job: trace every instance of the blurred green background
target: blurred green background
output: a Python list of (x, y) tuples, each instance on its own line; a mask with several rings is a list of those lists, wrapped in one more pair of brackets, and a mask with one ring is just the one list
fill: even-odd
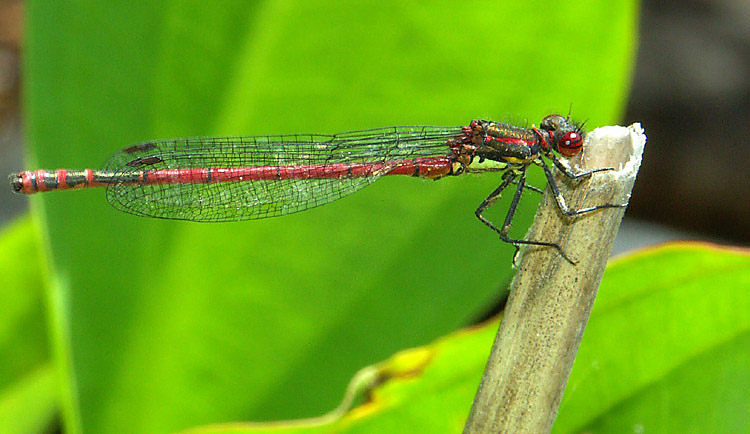
[[(8, 360), (18, 360), (5, 385), (25, 375), (30, 384), (56, 391), (66, 432), (166, 432), (211, 422), (295, 418), (316, 415), (335, 407), (354, 372), (405, 348), (424, 344), (481, 318), (501, 300), (510, 274), (511, 249), (476, 220), (472, 211), (498, 183), (496, 175), (441, 180), (387, 179), (331, 205), (282, 218), (231, 224), (198, 224), (137, 218), (113, 211), (98, 190), (44, 195), (31, 199), (33, 220), (7, 228), (5, 237), (22, 247), (3, 252), (19, 284), (2, 285), (22, 317), (19, 321), (36, 351), (12, 353)], [(398, 124), (462, 125), (476, 118), (537, 122), (546, 114), (572, 112), (592, 127), (617, 122), (623, 111), (633, 62), (637, 11), (634, 2), (433, 2), (422, 4), (377, 1), (163, 2), (31, 1), (25, 3), (24, 116), (28, 167), (96, 167), (115, 151), (131, 143), (161, 137), (339, 131)], [(524, 201), (515, 222), (522, 236), (536, 208), (536, 198)], [(41, 426), (55, 404), (38, 398)], [(489, 216), (500, 220), (506, 207), (501, 202)], [(42, 299), (48, 323), (39, 323)], [(541, 173), (534, 173), (530, 182), (543, 185)], [(38, 235), (41, 244), (17, 234)], [(19, 287), (29, 287), (23, 298), (16, 296)]]

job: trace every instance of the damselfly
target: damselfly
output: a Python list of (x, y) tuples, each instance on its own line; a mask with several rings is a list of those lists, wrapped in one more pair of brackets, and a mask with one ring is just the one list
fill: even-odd
[[(542, 192), (526, 183), (526, 169), (533, 164), (542, 167), (562, 214), (570, 216), (622, 205), (606, 204), (573, 210), (568, 208), (545, 158), (570, 179), (581, 179), (608, 168), (576, 173), (560, 161), (554, 151), (565, 157), (576, 155), (582, 150), (584, 131), (567, 118), (559, 115), (549, 115), (543, 119), (539, 127), (526, 128), (485, 120), (474, 120), (467, 126), (448, 127), (428, 126), (397, 126), (327, 135), (313, 134), (171, 139), (145, 142), (124, 149), (109, 159), (103, 170), (48, 170), (26, 171), (11, 175), (10, 182), (14, 192), (29, 194), (46, 191), (107, 186), (107, 201), (119, 210), (141, 216), (202, 222), (223, 222), (274, 217), (301, 211), (331, 202), (363, 188), (384, 175), (405, 175), (433, 179), (475, 172), (502, 172), (501, 184), (476, 208), (475, 215), (499, 235), (502, 240), (515, 245), (517, 254), (520, 244), (555, 247), (565, 259), (574, 264), (557, 242), (515, 239), (509, 237), (511, 223), (524, 189)], [(503, 224), (498, 227), (482, 215), (511, 183), (517, 186)]]

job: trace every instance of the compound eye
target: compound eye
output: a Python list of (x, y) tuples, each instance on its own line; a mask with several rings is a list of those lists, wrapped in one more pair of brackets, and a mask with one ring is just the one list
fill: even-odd
[(548, 131), (554, 131), (558, 129), (567, 122), (566, 118), (560, 115), (549, 115), (544, 118), (540, 124), (541, 128)]
[(564, 156), (569, 157), (573, 156), (577, 154), (581, 151), (583, 143), (583, 137), (579, 132), (575, 131), (569, 131), (564, 134), (561, 138), (558, 143), (557, 149), (560, 154)]

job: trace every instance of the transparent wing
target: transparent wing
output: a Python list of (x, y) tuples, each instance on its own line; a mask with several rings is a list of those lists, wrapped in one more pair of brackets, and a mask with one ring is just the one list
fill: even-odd
[[(114, 180), (107, 188), (107, 199), (117, 209), (137, 215), (182, 220), (222, 222), (264, 218), (293, 213), (329, 203), (365, 187), (383, 175), (414, 158), (451, 155), (448, 141), (461, 135), (461, 127), (416, 126), (412, 127), (391, 127), (329, 135), (304, 134), (268, 136), (172, 139), (144, 143), (127, 148), (113, 156), (106, 164), (106, 171), (111, 172)], [(236, 169), (245, 168), (259, 168), (280, 175), (274, 179), (246, 177), (228, 182), (212, 182), (197, 176), (187, 176), (193, 171), (183, 170), (181, 178), (165, 183), (150, 183), (148, 179), (169, 176), (183, 169), (206, 169), (210, 168)], [(356, 163), (364, 168), (356, 174), (346, 171), (347, 165)], [(297, 177), (285, 178), (282, 174), (290, 167), (297, 171)], [(324, 177), (319, 174), (339, 169), (341, 175)]]

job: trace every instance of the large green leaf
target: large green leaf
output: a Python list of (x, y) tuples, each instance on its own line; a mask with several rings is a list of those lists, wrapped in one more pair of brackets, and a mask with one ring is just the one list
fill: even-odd
[[(623, 258), (608, 266), (554, 426), (555, 433), (684, 432), (745, 433), (750, 423), (750, 405), (747, 398), (750, 382), (750, 254), (700, 245), (674, 244)], [(368, 401), (343, 416), (329, 420), (301, 421), (274, 426), (242, 423), (209, 426), (192, 429), (189, 434), (292, 433), (415, 433), (459, 432), (464, 424), (497, 328), (497, 321), (491, 321), (484, 326), (455, 333), (428, 346), (402, 352), (382, 363), (362, 371), (358, 379), (360, 389), (368, 384), (377, 386), (370, 391)]]
[(29, 218), (24, 218), (0, 231), (0, 320), (0, 433), (23, 433), (40, 432), (52, 424), (57, 406), (54, 367), (51, 362), (44, 315), (44, 270), (46, 266), (39, 242), (38, 229)]
[(750, 402), (747, 398), (750, 380), (750, 255), (746, 252), (688, 243), (670, 245), (624, 258), (607, 268), (566, 392), (555, 427), (557, 432), (620, 432), (638, 430), (661, 432), (746, 432), (750, 424)]
[[(301, 417), (320, 413), (335, 405), (353, 372), (402, 348), (423, 344), (476, 318), (497, 300), (510, 274), (510, 249), (473, 218), (472, 211), (499, 181), (493, 176), (428, 182), (412, 179), (386, 179), (356, 195), (326, 207), (279, 219), (231, 224), (195, 224), (134, 218), (109, 209), (101, 191), (48, 194), (32, 201), (36, 215), (44, 218), (53, 264), (51, 303), (56, 362), (63, 370), (63, 419), (68, 432), (166, 432), (208, 422)], [(30, 165), (93, 167), (129, 142), (172, 136), (256, 134), (307, 131), (327, 132), (392, 124), (463, 124), (474, 118), (513, 114), (535, 121), (551, 111), (566, 112), (572, 102), (574, 113), (594, 125), (616, 121), (626, 93), (634, 42), (635, 6), (630, 1), (600, 4), (542, 1), (530, 6), (521, 2), (433, 2), (427, 3), (373, 2), (103, 2), (79, 1), (27, 2), (26, 103)], [(534, 200), (520, 209), (517, 222), (521, 230), (533, 216)]]

